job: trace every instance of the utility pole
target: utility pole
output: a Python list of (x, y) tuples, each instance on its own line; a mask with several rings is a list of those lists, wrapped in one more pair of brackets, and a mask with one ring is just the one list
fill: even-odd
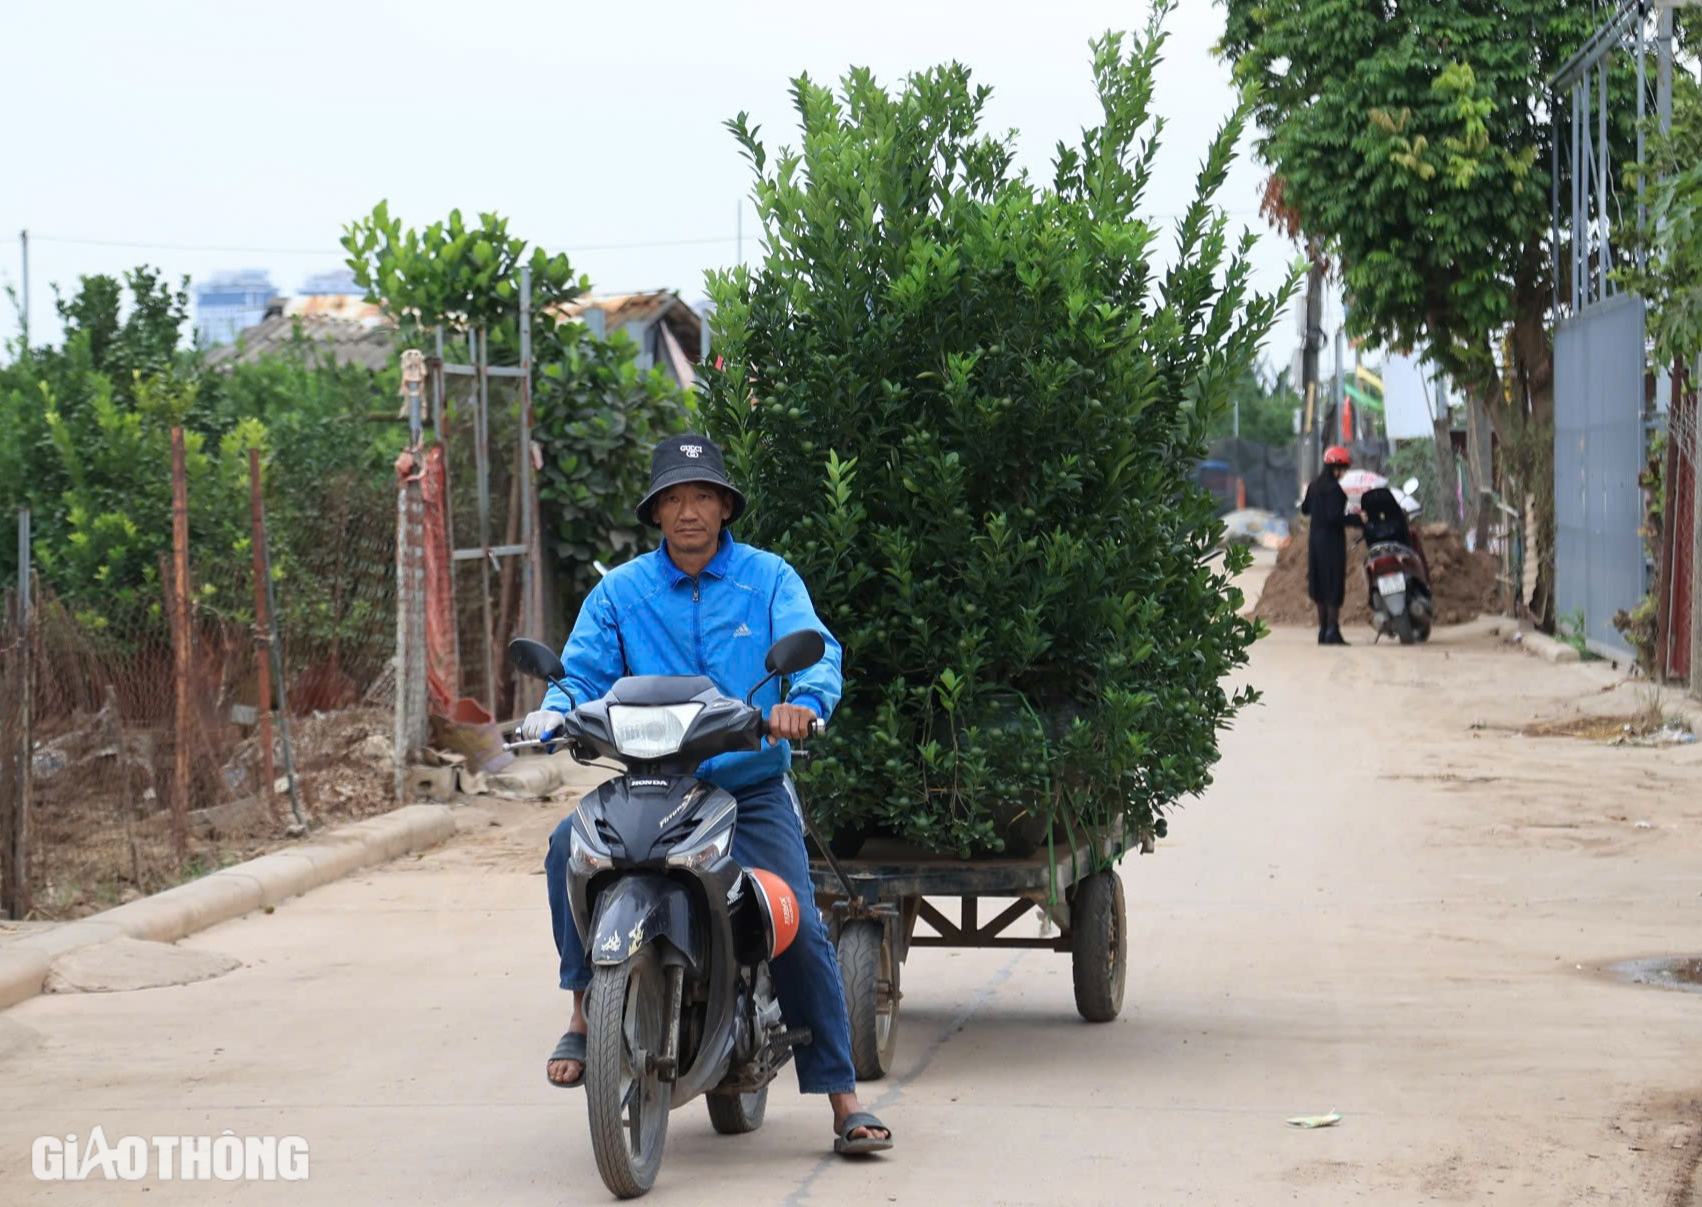
[(1657, 37), (1657, 111), (1660, 129), (1663, 133), (1670, 132), (1673, 94), (1673, 55), (1675, 20), (1673, 7), (1669, 4), (1661, 7)]
[(25, 351), (29, 346), (30, 290), (29, 251), (27, 228), (20, 231), (20, 237), (22, 268), (22, 299), (21, 330)]
[(1303, 340), (1301, 389), (1304, 407), (1299, 456), (1300, 488), (1302, 492), (1318, 471), (1317, 414), (1318, 402), (1319, 351), (1323, 338), (1321, 319), (1323, 276), (1320, 237), (1310, 236), (1307, 244), (1309, 267), (1305, 305), (1305, 332)]

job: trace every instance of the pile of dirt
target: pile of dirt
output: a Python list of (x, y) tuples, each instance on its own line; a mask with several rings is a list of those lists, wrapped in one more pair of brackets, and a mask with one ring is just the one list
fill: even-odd
[[(1429, 524), (1418, 527), (1431, 573), (1437, 624), (1462, 624), (1499, 607), (1497, 578), (1500, 563), (1493, 554), (1467, 551), (1462, 536), (1450, 530), (1446, 524)], [(1254, 615), (1272, 625), (1316, 625), (1316, 609), (1308, 594), (1308, 532), (1303, 523), (1293, 533), (1293, 539), (1282, 549), (1254, 610)], [(1350, 536), (1347, 588), (1341, 619), (1343, 625), (1369, 626), (1371, 616), (1364, 574), (1365, 546), (1354, 547)]]

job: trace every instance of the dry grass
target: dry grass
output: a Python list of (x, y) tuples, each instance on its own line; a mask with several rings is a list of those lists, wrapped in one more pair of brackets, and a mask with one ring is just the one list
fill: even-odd
[(1657, 714), (1652, 718), (1646, 711), (1631, 715), (1578, 717), (1565, 720), (1537, 722), (1523, 728), (1520, 732), (1529, 737), (1568, 737), (1591, 741), (1610, 741), (1623, 737), (1645, 737), (1661, 729), (1662, 721)]

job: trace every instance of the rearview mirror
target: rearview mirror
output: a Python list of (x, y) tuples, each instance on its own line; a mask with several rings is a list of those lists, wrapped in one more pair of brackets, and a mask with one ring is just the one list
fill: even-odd
[(508, 653), (510, 663), (523, 674), (553, 683), (565, 679), (566, 673), (558, 655), (543, 643), (530, 638), (518, 637), (509, 644)]
[(1416, 477), (1411, 477), (1404, 482), (1401, 487), (1402, 493), (1406, 494), (1410, 496), (1415, 494), (1421, 484)]
[(771, 675), (794, 675), (821, 660), (825, 653), (825, 640), (819, 631), (805, 629), (791, 633), (777, 641), (769, 648), (764, 665)]

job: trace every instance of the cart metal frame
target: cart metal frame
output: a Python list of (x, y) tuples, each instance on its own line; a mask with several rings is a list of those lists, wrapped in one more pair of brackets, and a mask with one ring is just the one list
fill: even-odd
[[(893, 848), (862, 858), (839, 860), (811, 826), (820, 857), (809, 864), (813, 891), (839, 956), (852, 1028), (853, 1062), (860, 1080), (875, 1080), (887, 1074), (895, 1054), (902, 967), (913, 947), (1035, 949), (1071, 953), (1078, 1011), (1090, 1022), (1110, 1021), (1121, 1010), (1127, 965), (1127, 929), (1122, 886), (1114, 865), (1129, 849), (1120, 826), (1101, 840), (1088, 839), (1057, 849), (1051, 846), (1023, 859), (955, 860)], [(1037, 907), (1058, 927), (1055, 936), (1011, 935), (1009, 928)], [(1011, 902), (984, 922), (980, 919), (983, 899)], [(929, 898), (958, 898), (956, 922)], [(924, 922), (936, 933), (917, 933), (917, 923)], [(1151, 851), (1150, 842), (1132, 849)]]

